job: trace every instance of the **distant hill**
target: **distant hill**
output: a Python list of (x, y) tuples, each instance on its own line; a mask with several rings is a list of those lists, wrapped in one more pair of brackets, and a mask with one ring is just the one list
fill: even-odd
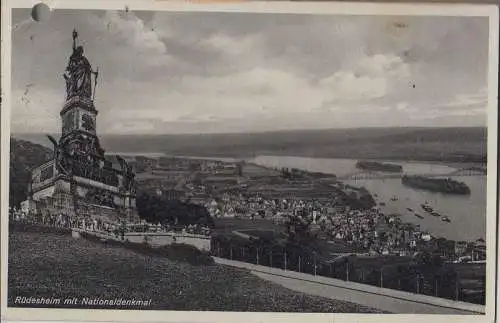
[(19, 206), (19, 203), (26, 199), (31, 170), (35, 167), (51, 159), (53, 155), (53, 151), (45, 147), (28, 141), (11, 138), (10, 147), (10, 179), (9, 200), (10, 206)]
[(403, 143), (410, 142), (416, 142), (420, 143), (429, 142), (482, 142), (486, 143), (487, 133), (486, 128), (480, 128), (429, 128), (411, 129), (405, 132), (385, 135), (375, 139), (381, 142), (385, 141), (394, 143), (403, 142)]
[(110, 135), (102, 137), (102, 143), (105, 149), (122, 152), (160, 152), (172, 155), (207, 156), (230, 157), (250, 157), (258, 155), (282, 155), (329, 158), (387, 159), (408, 160), (462, 162), (484, 162), (486, 157), (486, 128), (365, 128), (358, 129), (309, 130), (242, 134), (170, 135), (128, 135), (124, 136)]
[[(487, 128), (460, 128), (372, 128), (286, 131), (240, 134), (203, 134), (179, 135), (101, 135), (102, 146), (108, 151), (124, 153), (164, 153), (170, 155), (246, 158), (261, 155), (280, 155), (331, 158), (406, 160), (438, 162), (472, 162), (477, 163), (486, 162)], [(44, 134), (20, 134), (11, 139), (10, 170), (11, 178), (10, 201), (11, 205), (18, 205), (26, 196), (30, 170), (52, 157), (51, 144)]]
[[(279, 155), (332, 158), (377, 159), (460, 162), (484, 162), (486, 158), (486, 128), (475, 127), (465, 128), (372, 128), (282, 131), (258, 133), (223, 134), (150, 135), (102, 135), (101, 139), (102, 147), (108, 151), (126, 153), (164, 153), (170, 155), (204, 156), (241, 158), (259, 155)], [(20, 135), (18, 137), (50, 146), (50, 142), (41, 135)]]

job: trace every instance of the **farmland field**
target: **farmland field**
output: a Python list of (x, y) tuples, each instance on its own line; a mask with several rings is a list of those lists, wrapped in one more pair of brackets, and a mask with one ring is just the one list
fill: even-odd
[(262, 177), (277, 176), (281, 176), (280, 172), (277, 171), (272, 169), (253, 164), (245, 164), (243, 167), (243, 173), (245, 176), (254, 177)]
[[(97, 297), (103, 299), (112, 299), (117, 298), (143, 300), (151, 300), (151, 306), (142, 309), (169, 310), (247, 311), (334, 312), (377, 312), (356, 304), (310, 296), (289, 290), (258, 278), (247, 271), (219, 265), (205, 266), (196, 266), (156, 256), (149, 256), (116, 246), (112, 246), (80, 239), (75, 239), (62, 234), (23, 232), (11, 232), (9, 239), (9, 260), (8, 305), (13, 306), (15, 297), (56, 297), (62, 299), (76, 297)], [(65, 305), (65, 307), (79, 307), (80, 305)]]

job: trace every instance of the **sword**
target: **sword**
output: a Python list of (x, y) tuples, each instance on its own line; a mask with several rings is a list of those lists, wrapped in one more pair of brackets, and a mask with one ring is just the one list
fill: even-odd
[(95, 95), (97, 83), (97, 80), (99, 72), (99, 67), (97, 67), (96, 72), (94, 72), (95, 77), (94, 88), (92, 100), (93, 102), (95, 99)]

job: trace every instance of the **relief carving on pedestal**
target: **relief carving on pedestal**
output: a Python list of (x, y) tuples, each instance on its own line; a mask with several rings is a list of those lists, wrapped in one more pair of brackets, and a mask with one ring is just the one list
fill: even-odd
[(97, 188), (90, 188), (87, 192), (85, 196), (85, 200), (89, 203), (99, 205), (111, 207), (116, 207), (116, 205), (114, 201), (114, 195), (111, 193), (105, 190)]

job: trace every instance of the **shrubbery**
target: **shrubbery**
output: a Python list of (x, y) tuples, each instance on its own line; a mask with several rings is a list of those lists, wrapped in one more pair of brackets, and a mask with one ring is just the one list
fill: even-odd
[(184, 226), (194, 224), (205, 225), (211, 227), (214, 225), (213, 220), (205, 207), (203, 206), (177, 200), (168, 200), (163, 197), (155, 195), (150, 192), (144, 192), (137, 197), (136, 202), (138, 212), (141, 218), (151, 223), (158, 223)]
[(38, 166), (52, 158), (53, 154), (52, 150), (34, 143), (22, 140), (11, 138), (10, 145), (10, 162), (9, 177), (10, 181), (9, 194), (9, 206), (18, 206), (27, 196), (27, 190), (31, 175), (30, 173), (33, 168)]

